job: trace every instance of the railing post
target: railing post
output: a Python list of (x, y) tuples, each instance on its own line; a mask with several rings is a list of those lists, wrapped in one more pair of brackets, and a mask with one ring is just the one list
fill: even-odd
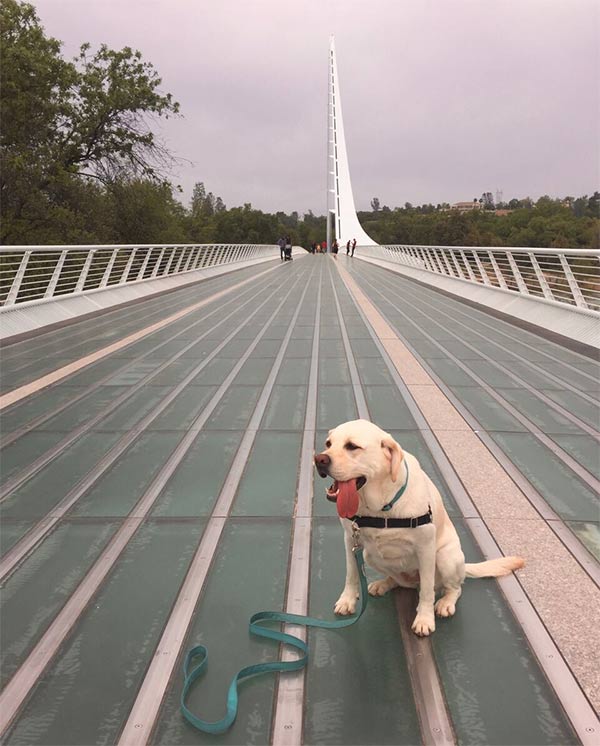
[(175, 248), (170, 246), (171, 250), (171, 254), (168, 261), (165, 269), (162, 275), (163, 276), (168, 276), (170, 272), (170, 270), (175, 258)]
[(126, 283), (127, 278), (132, 266), (137, 249), (135, 247), (131, 252), (118, 284), (122, 284)]
[(150, 257), (154, 249), (150, 248), (146, 250), (146, 254), (143, 261), (140, 269), (135, 280), (139, 280), (143, 279)]
[(446, 255), (446, 253), (444, 249), (441, 250), (441, 255), (447, 271), (446, 273), (442, 272), (443, 274), (447, 274), (452, 277), (453, 273)]
[(43, 297), (46, 298), (52, 297), (58, 283), (59, 278), (67, 256), (68, 252), (67, 250), (63, 250), (61, 253), (53, 272), (51, 279), (45, 292)]
[(542, 290), (544, 297), (549, 300), (555, 300), (554, 296), (545, 276), (542, 271), (536, 256), (533, 252), (527, 252), (531, 262), (539, 284)]
[(451, 257), (454, 265), (455, 266), (458, 278), (465, 279), (464, 273), (461, 268), (456, 257), (454, 250), (451, 249), (450, 252)]
[(86, 279), (89, 272), (90, 267), (95, 254), (96, 249), (91, 249), (88, 253), (83, 267), (76, 285), (74, 291), (75, 292), (79, 292), (83, 291)]
[(187, 248), (189, 248), (189, 253), (186, 260), (183, 270), (184, 273), (188, 271), (192, 262), (193, 256), (194, 258), (195, 247), (192, 246)]
[(119, 249), (115, 248), (112, 253), (106, 268), (104, 272), (103, 277), (99, 286), (100, 288), (104, 288), (108, 285), (111, 273), (118, 254)]
[(435, 254), (429, 246), (424, 251), (427, 257), (428, 262), (430, 271), (436, 273), (438, 272), (437, 263), (436, 259)]
[(479, 271), (484, 285), (491, 286), (491, 282), (478, 254), (477, 250), (473, 250), (473, 255), (474, 259)]
[(469, 262), (466, 256), (465, 251), (461, 249), (460, 252), (462, 258), (468, 274), (470, 281), (477, 282), (475, 275)]
[(521, 293), (529, 295), (529, 290), (522, 276), (515, 259), (511, 252), (507, 250), (507, 257), (518, 287)]
[(186, 247), (184, 247), (180, 249), (180, 255), (177, 262), (174, 272), (174, 274), (178, 274), (180, 271), (183, 260), (185, 256), (185, 253)]
[(573, 297), (577, 306), (581, 308), (588, 308), (587, 302), (585, 300), (574, 275), (570, 267), (564, 254), (560, 253), (559, 258), (560, 262), (568, 282)]
[(25, 275), (26, 270), (32, 251), (25, 251), (5, 302), (5, 305), (11, 305), (16, 302), (21, 284)]
[(490, 259), (490, 261), (494, 270), (496, 278), (501, 288), (508, 290), (507, 284), (502, 274), (495, 258), (492, 251), (488, 250), (487, 253)]
[(155, 279), (157, 277), (162, 260), (165, 252), (165, 248), (163, 247), (160, 252), (158, 259), (154, 267), (151, 275), (151, 279)]

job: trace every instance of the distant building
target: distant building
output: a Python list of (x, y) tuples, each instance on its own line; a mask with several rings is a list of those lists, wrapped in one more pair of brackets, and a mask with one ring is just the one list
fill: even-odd
[(494, 212), (495, 215), (500, 216), (506, 216), (512, 213), (513, 211), (514, 210), (506, 209), (496, 209)]
[(466, 212), (474, 210), (478, 210), (482, 208), (482, 205), (477, 201), (471, 201), (467, 202), (457, 202), (451, 206), (451, 210), (455, 210), (459, 212)]

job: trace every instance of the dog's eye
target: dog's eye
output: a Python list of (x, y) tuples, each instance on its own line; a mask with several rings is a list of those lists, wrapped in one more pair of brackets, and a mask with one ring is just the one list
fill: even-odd
[(344, 447), (348, 450), (356, 450), (361, 448), (353, 443), (349, 442), (350, 443), (346, 443)]
[(326, 448), (330, 448), (331, 446), (331, 441), (329, 440), (327, 440), (325, 444)]

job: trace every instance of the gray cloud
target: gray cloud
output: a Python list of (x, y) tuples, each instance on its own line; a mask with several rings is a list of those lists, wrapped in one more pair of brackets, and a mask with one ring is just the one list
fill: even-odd
[(194, 165), (183, 164), (172, 179), (183, 186), (185, 201), (198, 180), (231, 206), (248, 201), (266, 211), (325, 211), (327, 58), (329, 33), (335, 34), (348, 152), (357, 208), (367, 210), (373, 195), (389, 206), (470, 199), (486, 191), (503, 190), (504, 198), (591, 193), (599, 187), (600, 136), (599, 36), (600, 7), (596, 0), (501, 0), (491, 3), (470, 0), (222, 0), (33, 0), (47, 33), (64, 41), (64, 55), (73, 56), (81, 42), (138, 48), (163, 77), (163, 87), (180, 101), (184, 118), (162, 123), (159, 131), (171, 150)]

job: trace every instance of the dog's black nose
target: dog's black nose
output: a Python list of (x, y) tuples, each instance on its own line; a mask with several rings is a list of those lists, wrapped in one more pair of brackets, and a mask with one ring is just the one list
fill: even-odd
[(315, 455), (314, 459), (318, 473), (323, 479), (328, 475), (328, 469), (331, 463), (330, 457), (326, 453), (323, 453)]

